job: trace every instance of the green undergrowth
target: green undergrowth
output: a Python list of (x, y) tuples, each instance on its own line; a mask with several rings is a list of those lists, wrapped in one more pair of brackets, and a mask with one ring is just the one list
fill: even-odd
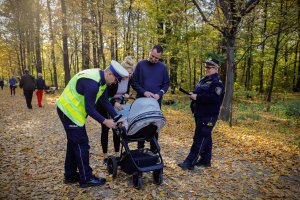
[[(292, 142), (299, 147), (300, 145), (300, 101), (298, 94), (288, 94), (284, 95), (278, 94), (278, 99), (273, 99), (272, 103), (267, 103), (263, 98), (256, 96), (253, 92), (251, 98), (247, 97), (247, 93), (242, 93), (239, 98), (235, 97), (233, 103), (233, 125), (238, 126), (245, 126), (255, 130), (259, 131), (263, 129), (267, 132), (277, 132), (285, 135), (289, 135)], [(190, 100), (185, 97), (172, 95), (165, 99), (163, 107), (176, 110), (180, 110), (187, 114), (191, 114), (190, 107)]]

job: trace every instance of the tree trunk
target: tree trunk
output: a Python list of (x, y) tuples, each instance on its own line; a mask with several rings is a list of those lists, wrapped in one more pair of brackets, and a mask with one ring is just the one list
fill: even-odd
[(139, 35), (140, 21), (140, 13), (138, 10), (137, 17), (137, 24), (136, 39), (136, 48), (137, 46), (136, 51), (136, 59), (138, 62), (139, 58), (139, 50), (140, 46), (139, 41)]
[[(104, 69), (106, 66), (106, 61), (104, 53), (104, 49), (103, 34), (102, 28), (103, 20), (103, 14), (100, 12), (101, 6), (98, 0), (97, 2), (98, 19), (99, 20), (98, 23), (98, 29), (99, 41), (100, 39), (99, 44), (99, 55), (102, 60), (102, 65), (103, 65), (102, 69)], [(99, 61), (100, 63), (100, 58)]]
[(62, 21), (63, 37), (62, 36), (63, 42), (63, 58), (65, 79), (65, 86), (67, 85), (70, 80), (70, 70), (69, 66), (68, 43), (68, 37), (67, 22), (66, 18), (67, 14), (65, 2), (65, 0), (61, 0), (62, 17)]
[(115, 40), (115, 60), (118, 61), (119, 61), (119, 58), (118, 53), (119, 55), (118, 50), (118, 38), (117, 31), (115, 31), (115, 38), (114, 36)]
[(38, 73), (42, 73), (42, 67), (41, 54), (40, 37), (40, 29), (41, 25), (40, 12), (40, 5), (39, 0), (37, 0), (36, 3), (37, 8), (36, 11), (36, 36), (35, 34), (36, 40), (36, 69)]
[(81, 12), (82, 20), (82, 69), (89, 69), (90, 58), (90, 54), (89, 33), (89, 23), (87, 15), (88, 10), (87, 8), (87, 4), (85, 0), (83, 0), (81, 6), (82, 4), (82, 14)]
[(127, 16), (127, 12), (124, 17), (123, 15), (124, 20), (125, 42), (124, 40), (125, 46), (125, 55), (131, 55), (131, 54), (133, 51), (132, 46), (133, 48), (132, 43), (132, 38), (131, 40), (132, 36), (131, 25), (132, 27), (131, 23), (132, 19), (131, 21), (132, 15), (132, 0), (129, 0), (128, 17), (127, 22), (128, 20), (127, 26), (127, 30), (126, 27), (125, 20), (125, 16)]
[(299, 50), (300, 46), (299, 48), (300, 34), (300, 0), (297, 0), (298, 10), (298, 36), (297, 47), (296, 52), (298, 52), (298, 57), (299, 55), (298, 61), (297, 60), (297, 53), (295, 56), (295, 62), (294, 67), (296, 72), (296, 70), (297, 62), (298, 62), (298, 70), (297, 77), (295, 77), (295, 84), (294, 91), (299, 92), (300, 92), (300, 55)]
[[(261, 58), (259, 72), (259, 92), (261, 95), (264, 91), (264, 86), (263, 88), (264, 82), (264, 78), (263, 73), (265, 62), (265, 57), (264, 59), (265, 53), (265, 41), (263, 37), (263, 41), (261, 45)], [(263, 11), (264, 12), (263, 16), (264, 20), (264, 26), (261, 35), (264, 36), (266, 32), (267, 26), (267, 16), (268, 0), (265, 0)]]
[(235, 43), (235, 36), (229, 36), (226, 38), (227, 42), (227, 72), (226, 76), (225, 93), (220, 113), (220, 119), (229, 122), (229, 125), (232, 126), (232, 103), (234, 87), (234, 83), (235, 65), (234, 55), (235, 49), (234, 45)]
[(288, 64), (289, 55), (288, 51), (289, 46), (288, 48), (288, 43), (285, 44), (284, 57), (284, 67), (283, 71), (284, 85), (288, 86), (290, 85), (289, 82), (289, 75), (288, 71), (289, 65), (288, 67), (289, 63)]
[(95, 30), (92, 30), (92, 48), (93, 64), (94, 68), (98, 68), (99, 66), (97, 58), (97, 45), (98, 47), (97, 40), (97, 36)]
[[(219, 71), (221, 82), (222, 80), (223, 84), (226, 84), (227, 67), (227, 58), (225, 61), (221, 62)], [(226, 46), (226, 38), (221, 34), (220, 33), (220, 37), (222, 37), (222, 40), (221, 41), (219, 51), (220, 49), (220, 55), (225, 56), (223, 57), (227, 57), (226, 54), (227, 56), (226, 48), (227, 44)]]
[(298, 53), (299, 39), (296, 44), (295, 53), (294, 61), (293, 74), (294, 74), (293, 77), (292, 86), (293, 84), (293, 91), (295, 92), (297, 91), (296, 88), (297, 90), (296, 85), (296, 81), (297, 73), (296, 71), (297, 67), (297, 63)]
[(252, 90), (251, 83), (251, 67), (253, 64), (252, 46), (253, 44), (253, 26), (255, 17), (253, 17), (250, 22), (248, 26), (248, 33), (250, 33), (249, 50), (247, 62), (246, 75), (245, 88), (247, 91), (251, 91)]
[(98, 40), (97, 29), (98, 25), (96, 16), (95, 11), (92, 4), (91, 3), (90, 13), (92, 21), (92, 25), (91, 29), (92, 35), (92, 50), (93, 64), (94, 68), (98, 68), (99, 66), (98, 51), (97, 53), (98, 47)]
[(193, 63), (193, 86), (195, 87), (197, 83), (196, 80), (197, 82), (197, 60), (194, 56)]
[(175, 48), (175, 49), (172, 50), (172, 57), (170, 59), (170, 82), (171, 94), (175, 94), (175, 91), (178, 84), (177, 79), (178, 64), (179, 62), (178, 58), (179, 50)]
[(113, 0), (111, 3), (111, 7), (110, 9), (112, 17), (112, 20), (110, 21), (112, 28), (110, 35), (110, 46), (111, 60), (116, 60), (115, 49), (115, 31), (116, 31), (114, 26), (116, 25), (116, 21), (115, 19), (116, 15), (115, 6), (115, 0)]
[[(298, 51), (297, 49), (298, 55), (298, 61), (297, 59), (297, 55), (295, 58), (295, 69), (298, 62), (298, 71), (296, 79), (296, 85), (294, 91), (296, 92), (300, 92), (300, 59), (299, 46), (297, 46)], [(298, 42), (299, 44), (299, 41)]]
[[(50, 5), (50, 0), (47, 0), (48, 17), (49, 23), (50, 38), (51, 42), (51, 59), (52, 63), (53, 73), (54, 86), (57, 88), (58, 88), (57, 75), (56, 61), (55, 57), (54, 42), (55, 44), (54, 38), (52, 24), (52, 17)], [(52, 72), (51, 74), (51, 80), (52, 78)]]
[[(274, 54), (272, 70), (271, 74), (271, 78), (269, 87), (268, 91), (267, 102), (271, 102), (272, 93), (274, 84), (275, 74), (276, 68), (278, 61), (278, 55), (279, 51), (280, 39), (282, 28), (282, 21), (280, 21), (278, 26), (276, 42)], [(283, 0), (281, 0), (281, 6), (280, 10), (281, 16), (283, 13)]]

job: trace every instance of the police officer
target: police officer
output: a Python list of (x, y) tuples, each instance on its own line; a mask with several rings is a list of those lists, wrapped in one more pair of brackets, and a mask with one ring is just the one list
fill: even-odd
[[(97, 112), (95, 108), (95, 104), (99, 98), (104, 107), (109, 113), (114, 118), (117, 114), (108, 100), (106, 89), (106, 86), (120, 81), (124, 77), (128, 76), (128, 72), (117, 61), (111, 61), (111, 65), (103, 71), (99, 69), (89, 69), (81, 71), (72, 78), (57, 101), (57, 111), (67, 135), (67, 149), (65, 163), (65, 177), (64, 181), (66, 184), (79, 182), (82, 188), (102, 185), (107, 181), (103, 178), (98, 178), (92, 174), (92, 170), (89, 164), (89, 141), (86, 130), (85, 125), (86, 118), (88, 115), (100, 123), (102, 123), (109, 128), (114, 128), (116, 124), (113, 119), (106, 119)], [(78, 168), (79, 174), (77, 171)]]
[(224, 93), (224, 87), (222, 83), (219, 78), (218, 72), (219, 64), (219, 59), (213, 58), (206, 61), (205, 70), (206, 76), (199, 81), (195, 88), (193, 92), (190, 92), (190, 99), (192, 100), (191, 107), (195, 119), (196, 125), (195, 131), (193, 139), (193, 143), (189, 153), (184, 162), (178, 164), (178, 166), (185, 170), (188, 169), (193, 170), (195, 165), (200, 166), (207, 167), (211, 167), (212, 149), (212, 131), (217, 121), (220, 108), (223, 99)]

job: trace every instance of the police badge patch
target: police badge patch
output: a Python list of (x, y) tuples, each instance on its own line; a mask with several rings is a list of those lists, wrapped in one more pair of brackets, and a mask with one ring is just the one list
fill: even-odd
[(220, 95), (222, 92), (222, 88), (221, 87), (217, 87), (216, 86), (215, 91), (217, 94), (218, 95)]

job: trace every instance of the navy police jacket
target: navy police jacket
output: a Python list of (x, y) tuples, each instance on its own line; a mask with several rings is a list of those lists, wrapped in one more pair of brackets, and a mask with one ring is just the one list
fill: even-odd
[(191, 108), (194, 115), (194, 117), (205, 117), (218, 116), (220, 108), (224, 95), (224, 86), (219, 77), (218, 73), (216, 73), (210, 76), (206, 76), (199, 81), (195, 88), (193, 92), (195, 94), (197, 94), (197, 98), (191, 102)]

